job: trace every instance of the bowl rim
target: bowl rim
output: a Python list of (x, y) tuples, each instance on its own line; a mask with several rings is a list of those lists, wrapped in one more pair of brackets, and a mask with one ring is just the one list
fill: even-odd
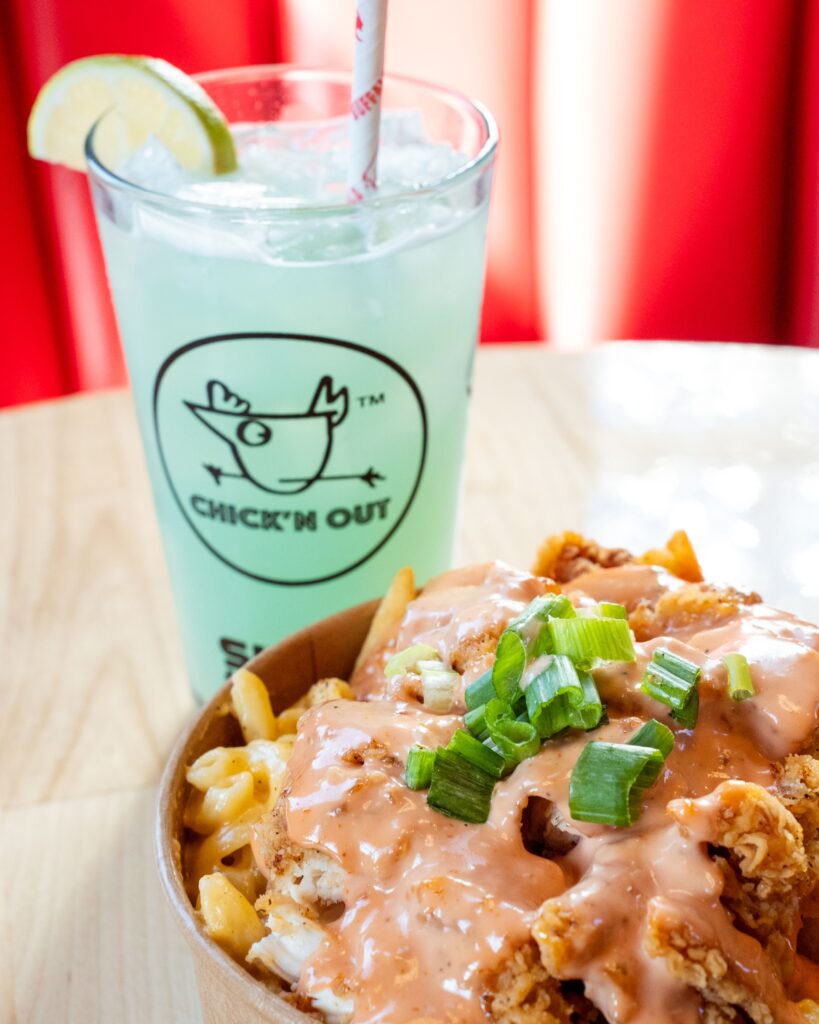
[[(266, 986), (247, 969), (240, 965), (205, 932), (186, 893), (182, 875), (179, 842), (172, 828), (179, 776), (195, 738), (209, 725), (216, 711), (228, 697), (230, 685), (229, 679), (206, 704), (199, 707), (176, 741), (163, 770), (157, 797), (154, 834), (154, 848), (160, 882), (174, 919), (183, 932), (193, 955), (198, 976), (201, 958), (217, 969), (224, 987), (241, 989), (246, 1000), (262, 1013), (269, 1013), (271, 1022), (281, 1020), (288, 1024), (315, 1024), (315, 1017), (306, 1015)], [(372, 618), (380, 602), (376, 599), (352, 606), (289, 635), (252, 658), (243, 667), (252, 671), (285, 644), (309, 640), (317, 627), (346, 626), (352, 616)]]

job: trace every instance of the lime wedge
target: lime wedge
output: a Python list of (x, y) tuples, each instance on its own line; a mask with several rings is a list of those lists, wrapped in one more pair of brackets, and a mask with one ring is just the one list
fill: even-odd
[(113, 170), (153, 134), (185, 169), (197, 172), (221, 174), (236, 170), (237, 162), (233, 140), (225, 117), (199, 84), (175, 67), (160, 59), (137, 56), (103, 55), (72, 61), (53, 75), (40, 90), (28, 121), (28, 150), (33, 157), (85, 171), (84, 146), (89, 132), (101, 116), (111, 110), (95, 130), (94, 151), (99, 161)]

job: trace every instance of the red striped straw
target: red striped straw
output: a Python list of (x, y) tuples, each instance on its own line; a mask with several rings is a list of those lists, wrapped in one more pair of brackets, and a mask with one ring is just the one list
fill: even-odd
[(356, 14), (355, 49), (351, 106), (350, 156), (348, 171), (348, 202), (359, 202), (377, 189), (377, 164), (383, 79), (387, 0), (358, 0)]

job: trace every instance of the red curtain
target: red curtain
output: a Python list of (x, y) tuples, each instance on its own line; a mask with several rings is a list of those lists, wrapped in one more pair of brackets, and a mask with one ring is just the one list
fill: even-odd
[(15, 139), (11, 165), (0, 160), (0, 208), (4, 224), (12, 223), (12, 235), (0, 243), (9, 267), (0, 276), (0, 302), (4, 311), (4, 329), (0, 346), (0, 405), (123, 383), (125, 375), (84, 176), (64, 169), (43, 166), (28, 159), (25, 149), (25, 121), (39, 86), (68, 60), (99, 52), (157, 53), (186, 70), (281, 60), (280, 37), (275, 5), (265, 0), (209, 0), (205, 6), (190, 0), (142, 0), (137, 5), (110, 0), (5, 0), (0, 5), (3, 51), (0, 55), (5, 74), (0, 83), (0, 116), (6, 139)]
[[(483, 338), (490, 341), (546, 337), (559, 348), (579, 347), (599, 338), (685, 338), (819, 345), (819, 4), (812, 0), (544, 0), (390, 0), (387, 60), (390, 69), (449, 84), (485, 101), (501, 123), (502, 145), (492, 212)], [(0, 6), (0, 129), (10, 144), (0, 165), (3, 271), (0, 275), (0, 406), (123, 382), (124, 371), (84, 180), (73, 172), (34, 164), (24, 153), (25, 119), (39, 85), (67, 60), (95, 52), (145, 52), (163, 56), (187, 70), (284, 60), (345, 66), (351, 55), (353, 0), (145, 0), (136, 6), (112, 0), (6, 0)]]

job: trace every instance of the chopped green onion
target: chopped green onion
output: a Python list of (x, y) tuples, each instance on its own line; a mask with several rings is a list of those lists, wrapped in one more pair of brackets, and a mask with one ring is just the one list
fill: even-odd
[(741, 653), (731, 653), (721, 658), (728, 672), (728, 689), (730, 697), (736, 701), (742, 701), (750, 698), (755, 694), (755, 690), (747, 660)]
[(587, 730), (594, 729), (600, 724), (603, 713), (603, 707), (593, 677), (589, 673), (579, 672), (579, 679), (583, 695), (582, 701), (576, 706), (570, 704), (569, 711), (569, 723), (572, 727)]
[(510, 621), (507, 628), (516, 632), (525, 632), (526, 628), (535, 618), (545, 622), (550, 617), (571, 617), (576, 613), (569, 598), (563, 594), (548, 593), (534, 598), (521, 613)]
[(465, 688), (465, 701), (467, 709), (471, 710), (481, 706), (497, 696), (492, 681), (492, 670), (490, 669)]
[(485, 705), (482, 705), (469, 711), (464, 715), (464, 722), (471, 735), (483, 740), (488, 736), (488, 732), (486, 724)]
[(448, 749), (457, 753), (498, 780), (506, 773), (506, 760), (500, 753), (486, 746), (465, 730), (458, 730), (453, 735), (448, 745)]
[(605, 618), (614, 618), (627, 619), (627, 610), (621, 603), (601, 602), (599, 606), (600, 614)]
[(467, 822), (477, 824), (487, 821), (491, 807), (491, 799), (495, 780), (487, 773), (456, 752), (442, 747), (436, 751), (427, 803), (442, 814)]
[(641, 727), (628, 742), (631, 745), (647, 747), (652, 747), (659, 750), (665, 759), (674, 747), (674, 735), (671, 729), (653, 718)]
[(514, 720), (514, 712), (510, 705), (496, 697), (489, 701), (485, 707), (485, 717), (488, 730), (494, 728), (500, 720)]
[(541, 741), (535, 729), (529, 722), (513, 720), (499, 723), (494, 732), (490, 731), (490, 736), (495, 745), (508, 763), (519, 763), (532, 757), (540, 751)]
[(644, 674), (641, 686), (643, 692), (672, 708), (672, 717), (688, 728), (693, 728), (697, 721), (698, 709), (697, 686), (701, 672), (699, 665), (662, 648), (658, 648), (653, 654)]
[(550, 617), (565, 618), (575, 616), (575, 611), (568, 597), (562, 594), (549, 593), (536, 598), (516, 617), (509, 622), (507, 630), (517, 633), (523, 640), (529, 659), (551, 651), (551, 638), (547, 624)]
[(408, 753), (405, 772), (405, 783), (411, 790), (419, 790), (428, 788), (431, 780), (435, 755), (435, 751), (423, 747), (413, 746)]
[(537, 753), (540, 748), (540, 739), (534, 726), (529, 722), (516, 720), (514, 711), (508, 704), (496, 698), (486, 705), (486, 721), (490, 739), (509, 764), (517, 764)]
[(526, 713), (525, 692), (521, 687), (513, 698), (511, 706), (517, 717), (521, 715), (527, 720), (529, 719)]
[(666, 678), (673, 684), (680, 682), (689, 687), (698, 682), (701, 670), (697, 664), (676, 654), (665, 648), (657, 648), (652, 655), (647, 671), (655, 673), (662, 678)]
[(507, 630), (502, 633), (497, 647), (495, 660), (492, 671), (492, 681), (496, 696), (511, 705), (520, 693), (520, 684), (526, 664), (526, 650), (522, 639), (517, 633)]
[(570, 659), (564, 655), (554, 655), (545, 669), (537, 674), (525, 690), (528, 717), (542, 738), (549, 738), (569, 726), (586, 730), (594, 728), (600, 723), (603, 709), (594, 681), (588, 673), (578, 673)]
[(699, 706), (699, 696), (696, 687), (682, 708), (672, 710), (670, 714), (672, 718), (680, 723), (685, 728), (692, 729), (697, 725)]
[(505, 763), (505, 768), (504, 775), (507, 775), (513, 771), (517, 766), (518, 762), (513, 759), (506, 758), (500, 749), (490, 737), (485, 740), (484, 744), (489, 749), (493, 751), (503, 758)]
[(531, 706), (529, 694), (534, 685), (541, 687), (544, 679), (548, 680), (550, 684), (548, 688), (556, 694), (566, 694), (575, 705), (583, 701), (583, 693), (578, 674), (572, 661), (566, 655), (554, 655), (547, 659), (542, 659), (540, 663), (547, 662), (544, 668), (535, 677), (526, 689), (527, 707)]
[(545, 700), (528, 715), (540, 738), (549, 739), (570, 726), (570, 705), (565, 695), (556, 695), (550, 700)]
[(590, 666), (595, 660), (632, 662), (636, 659), (631, 634), (627, 620), (616, 618), (588, 618), (579, 616), (571, 619), (550, 619), (549, 623), (554, 653), (568, 655), (579, 667)]
[(555, 655), (549, 661), (545, 668), (536, 674), (527, 687), (525, 693), (527, 713), (530, 721), (542, 738), (549, 738), (569, 725), (569, 704), (578, 705), (583, 701), (583, 692), (576, 669), (568, 657), (561, 655)]
[(573, 819), (614, 826), (629, 826), (640, 817), (642, 795), (657, 779), (662, 769), (664, 761), (662, 753), (657, 748), (592, 741), (586, 745), (576, 763), (571, 775), (569, 793), (569, 809)]
[(454, 700), (455, 686), (459, 678), (458, 673), (443, 667), (442, 663), (437, 663), (439, 668), (426, 667), (431, 663), (421, 663), (425, 665), (421, 669), (421, 680), (424, 706), (433, 713), (446, 714), (451, 711)]
[(384, 670), (384, 675), (388, 678), (406, 672), (415, 672), (419, 660), (434, 660), (441, 662), (438, 652), (429, 645), (421, 644), (415, 644), (395, 654), (387, 663)]

